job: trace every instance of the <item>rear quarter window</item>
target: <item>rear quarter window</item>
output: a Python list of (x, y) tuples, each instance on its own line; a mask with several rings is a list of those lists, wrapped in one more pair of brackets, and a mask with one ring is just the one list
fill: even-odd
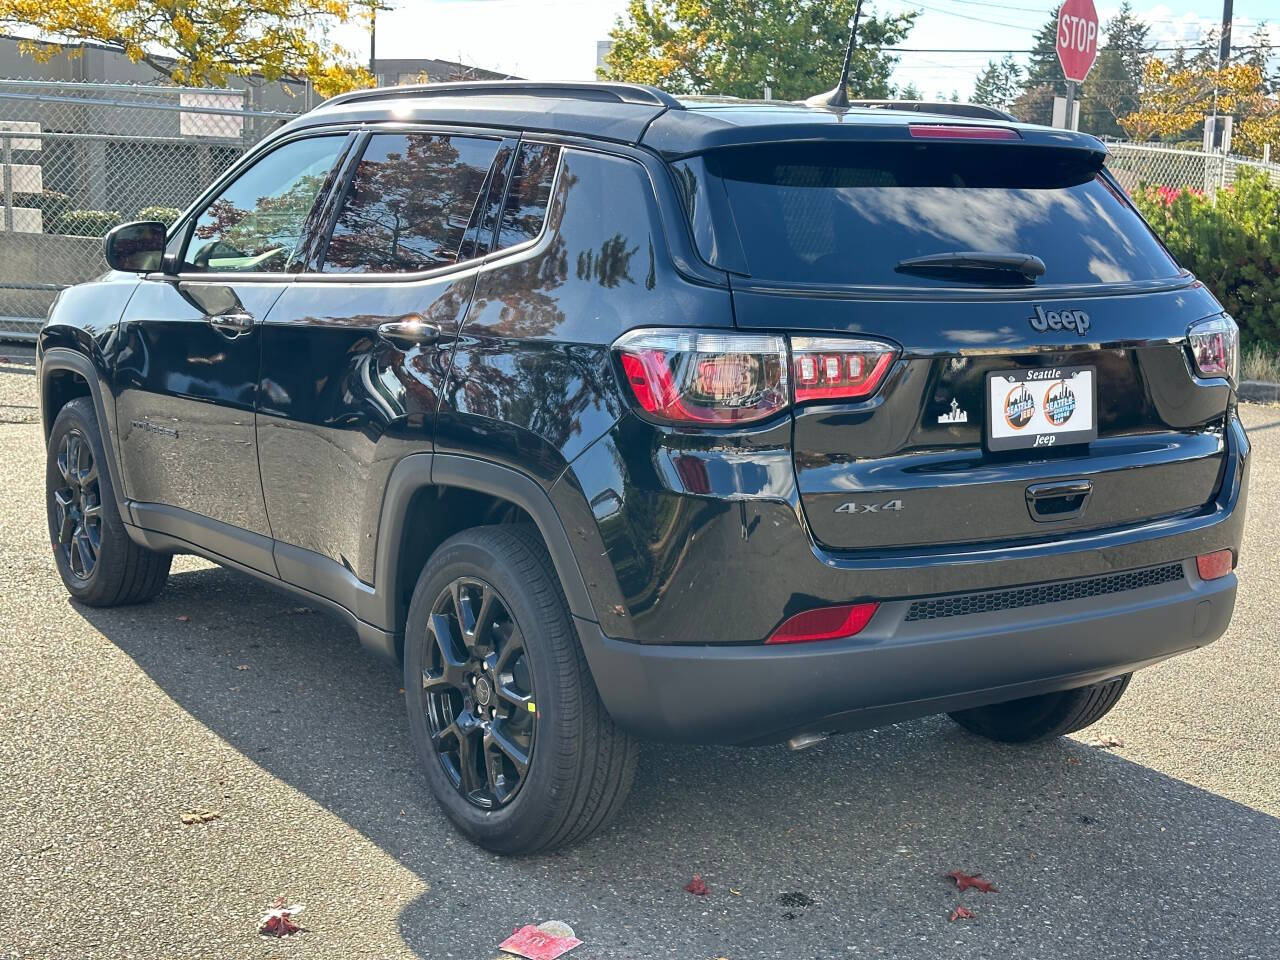
[[(733, 149), (707, 154), (680, 178), (710, 177), (719, 183), (698, 184), (701, 191), (722, 190), (728, 203), (714, 231), (734, 230), (741, 244), (748, 274), (764, 281), (826, 285), (925, 286), (951, 287), (1000, 284), (999, 275), (927, 275), (899, 268), (903, 260), (932, 254), (966, 251), (1025, 253), (1041, 257), (1047, 268), (1039, 284), (1106, 284), (1177, 277), (1180, 269), (1149, 229), (1102, 175), (1097, 158), (1075, 151), (1000, 145), (833, 143)], [(707, 231), (695, 219), (695, 234), (705, 250)]]

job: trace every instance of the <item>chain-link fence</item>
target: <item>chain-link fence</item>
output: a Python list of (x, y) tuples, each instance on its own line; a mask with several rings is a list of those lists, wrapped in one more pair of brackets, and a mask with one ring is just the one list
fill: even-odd
[(2, 215), (0, 222), (0, 339), (33, 339), (58, 289), (93, 278), (105, 270), (100, 239), (113, 225), (135, 219), (171, 220), (247, 149), (296, 114), (253, 110), (245, 91), (0, 79), (0, 159)]
[[(102, 273), (101, 236), (115, 224), (135, 219), (171, 220), (247, 149), (296, 114), (252, 109), (249, 91), (175, 87), (0, 79), (0, 203), (0, 339), (33, 339), (57, 291)], [(1240, 168), (1262, 169), (1280, 186), (1280, 164), (1132, 142), (1111, 142), (1108, 166), (1127, 191), (1145, 184), (1213, 192), (1233, 183)]]
[(1169, 187), (1177, 190), (1189, 188), (1212, 195), (1219, 189), (1232, 185), (1240, 169), (1255, 169), (1267, 173), (1272, 183), (1280, 187), (1280, 164), (1251, 160), (1231, 155), (1179, 149), (1144, 143), (1114, 141), (1107, 144), (1109, 153), (1107, 167), (1126, 190), (1131, 192), (1143, 186)]

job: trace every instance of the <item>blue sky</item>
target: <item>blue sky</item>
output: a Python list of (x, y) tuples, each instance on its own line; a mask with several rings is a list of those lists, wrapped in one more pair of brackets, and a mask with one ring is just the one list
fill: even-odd
[[(626, 8), (626, 0), (391, 0), (396, 9), (378, 15), (378, 53), (389, 58), (423, 56), (450, 59), (535, 79), (589, 79), (593, 76), (596, 40), (605, 39), (615, 19)], [(1031, 0), (871, 0), (875, 12), (921, 10), (915, 27), (903, 46), (913, 48), (1027, 49), (1034, 33), (1058, 3)], [(913, 81), (926, 97), (958, 91), (963, 98), (970, 93), (977, 73), (994, 54), (904, 54), (894, 79), (901, 85)], [(1136, 0), (1133, 10), (1151, 26), (1151, 35), (1160, 47), (1193, 40), (1215, 25), (1221, 18), (1221, 0), (1165, 0), (1154, 4)], [(1235, 42), (1248, 39), (1269, 8), (1272, 22), (1271, 41), (1280, 45), (1280, 4), (1275, 0), (1234, 0)], [(338, 38), (360, 56), (367, 56), (367, 35), (347, 29)], [(1118, 0), (1094, 0), (1103, 22), (1120, 6)]]

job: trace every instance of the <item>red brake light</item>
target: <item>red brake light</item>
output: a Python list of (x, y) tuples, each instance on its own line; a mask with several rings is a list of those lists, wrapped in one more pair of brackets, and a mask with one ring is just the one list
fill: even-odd
[(770, 644), (795, 643), (845, 638), (855, 635), (865, 628), (878, 608), (879, 602), (863, 603), (817, 608), (794, 615), (782, 623), (764, 643)]
[(939, 139), (1009, 140), (1021, 140), (1021, 136), (1017, 131), (1009, 128), (966, 125), (916, 124), (909, 124), (909, 134), (914, 138)]
[(725, 425), (746, 423), (766, 419), (789, 405), (786, 344), (780, 336), (731, 333), (708, 334), (673, 330), (635, 330), (614, 342), (625, 377), (644, 416), (655, 422), (673, 424)]
[(1206, 554), (1197, 556), (1196, 561), (1198, 574), (1202, 580), (1215, 580), (1226, 576), (1232, 571), (1234, 563), (1234, 555), (1230, 549), (1225, 549)]
[(791, 341), (794, 376), (794, 395), (797, 403), (823, 399), (860, 399), (871, 395), (879, 386), (896, 355), (897, 350), (881, 342), (838, 338), (792, 337)]

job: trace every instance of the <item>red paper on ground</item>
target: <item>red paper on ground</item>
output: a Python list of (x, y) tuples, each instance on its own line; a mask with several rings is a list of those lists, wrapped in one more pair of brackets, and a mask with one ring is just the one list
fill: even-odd
[(517, 931), (500, 945), (498, 949), (533, 960), (554, 960), (583, 942), (573, 937), (560, 937), (545, 932), (532, 925), (527, 925)]

